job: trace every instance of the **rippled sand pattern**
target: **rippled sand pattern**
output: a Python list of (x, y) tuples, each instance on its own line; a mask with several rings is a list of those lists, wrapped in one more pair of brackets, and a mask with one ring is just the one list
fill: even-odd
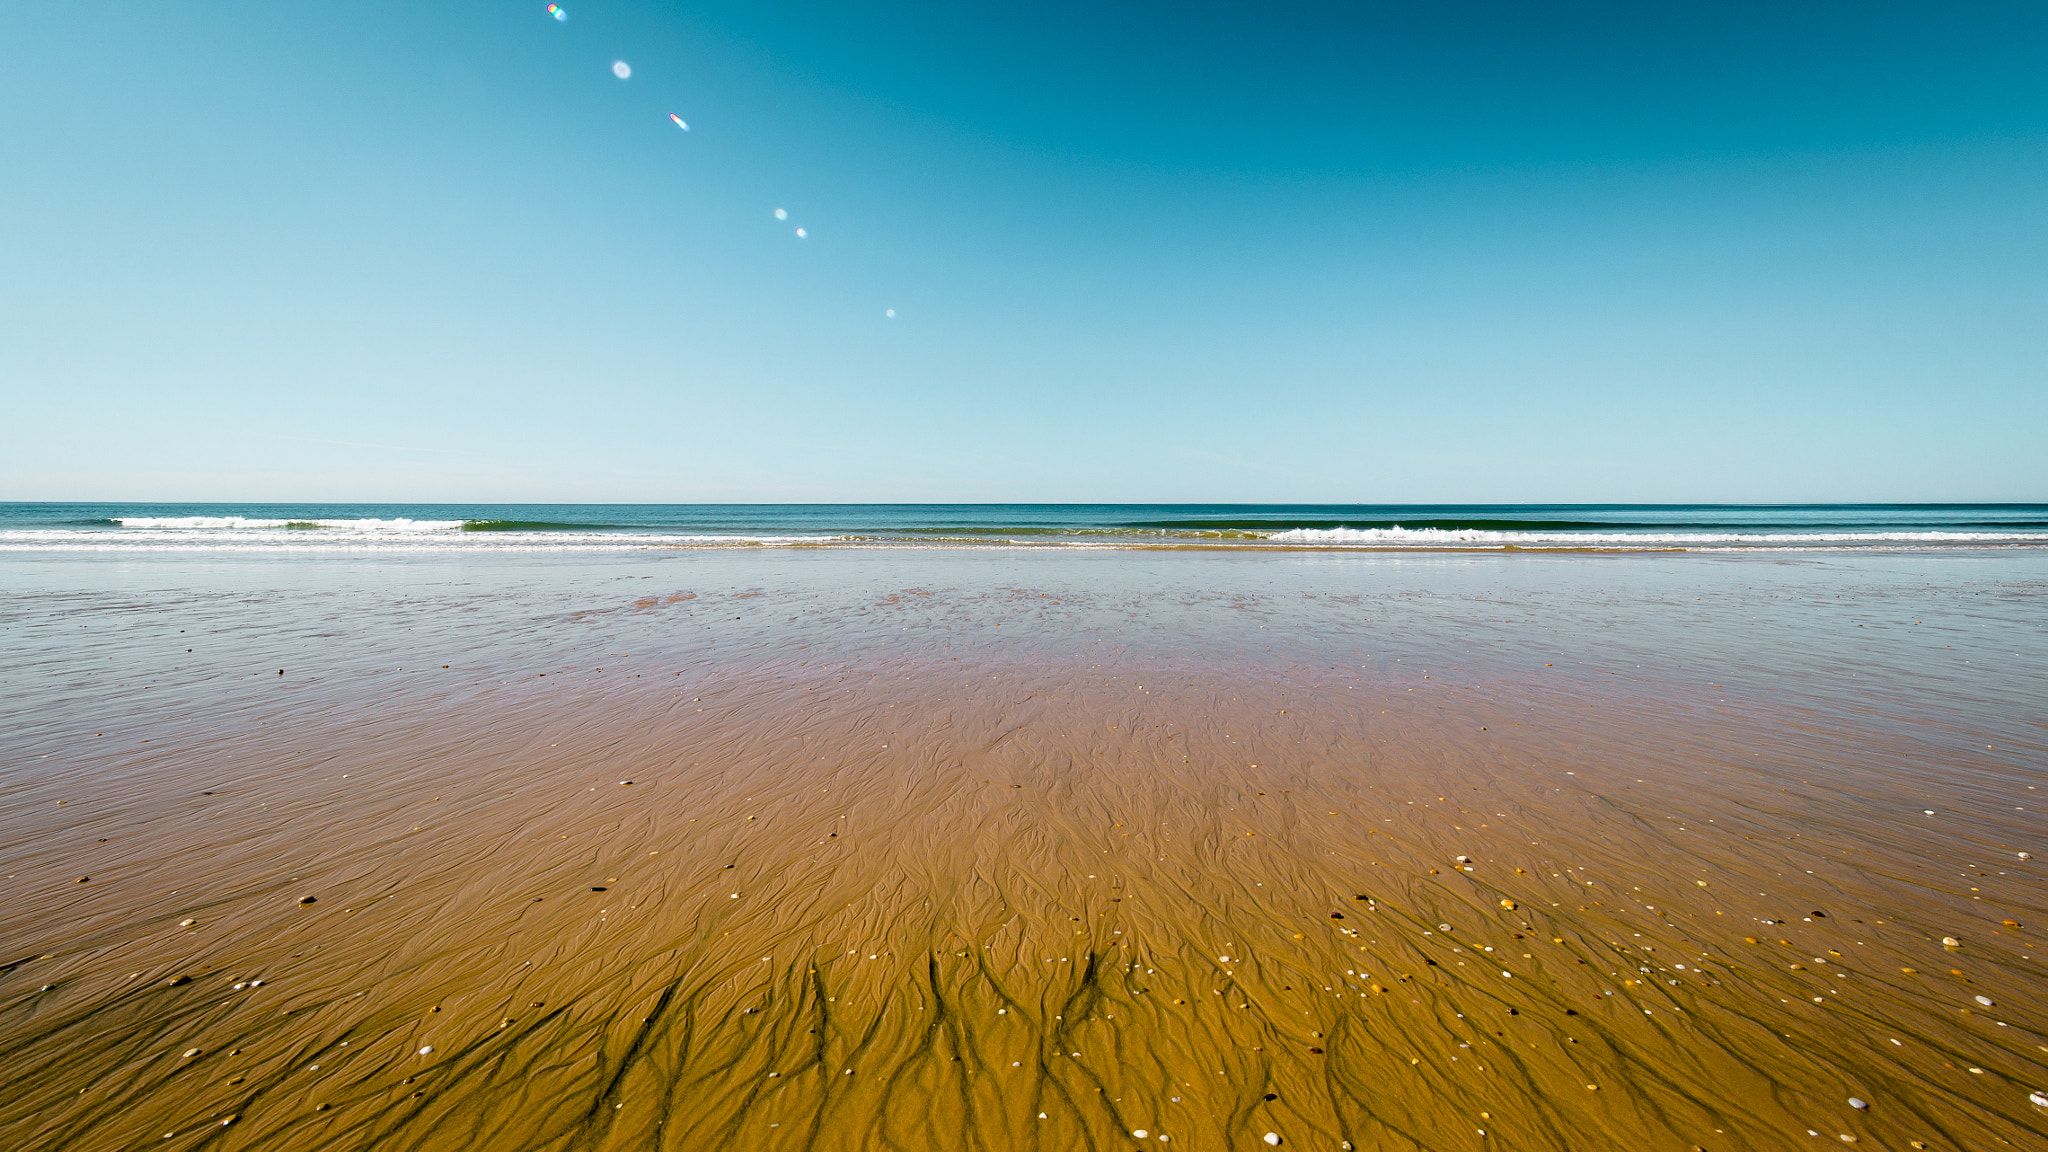
[[(808, 610), (769, 594), (597, 598), (549, 620), (586, 638), (543, 662), (444, 631), (419, 667), (335, 639), (326, 679), (154, 671), (155, 705), (82, 687), (53, 690), (9, 746), (0, 1019), (0, 1143), (20, 1148), (991, 1149), (1251, 1148), (1366, 1149), (1534, 1148), (2044, 1147), (2030, 1091), (2048, 1088), (2037, 863), (2016, 857), (2037, 831), (2038, 748), (1939, 787), (1929, 781), (1930, 739), (1802, 707), (1755, 705), (1753, 725), (1731, 729), (1653, 685), (1542, 671), (1432, 674), (1303, 657), (993, 642), (997, 627), (1034, 627), (1015, 602), (908, 591), (864, 605), (856, 643), (811, 646), (824, 624), (799, 620), (770, 641), (683, 640), (677, 622)], [(16, 615), (17, 636), (142, 625), (139, 605), (50, 603)], [(161, 609), (196, 629), (262, 610), (212, 600)], [(49, 656), (23, 673), (85, 686), (84, 649)], [(934, 646), (942, 620), (976, 632), (980, 649)]]

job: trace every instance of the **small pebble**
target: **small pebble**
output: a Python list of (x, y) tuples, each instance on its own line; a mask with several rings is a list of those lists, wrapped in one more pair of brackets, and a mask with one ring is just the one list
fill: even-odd
[(1132, 1135), (1136, 1138), (1142, 1139), (1148, 1136), (1148, 1131), (1144, 1129), (1133, 1130)]
[(1263, 1137), (1264, 1142), (1269, 1145), (1277, 1146), (1282, 1142), (1281, 1138), (1277, 1133), (1271, 1132), (1267, 1132)]
[(187, 918), (180, 923), (180, 927), (191, 927), (196, 925), (197, 923), (196, 919)]
[(1996, 1006), (1991, 998), (1981, 995), (1974, 996), (1976, 1002), (1983, 1006), (1988, 1007)]
[(2016, 854), (2018, 859), (2029, 860), (2033, 857), (2030, 852), (2021, 851)]
[(199, 1055), (201, 1050), (197, 1048), (187, 1050), (183, 1054), (183, 1058), (189, 1059), (198, 1055)]
[(309, 895), (303, 896), (297, 901), (301, 905), (309, 905), (315, 903), (317, 898)]
[(419, 1048), (419, 1054), (423, 1056), (431, 1054), (434, 1050), (433, 1046), (429, 1045)]
[(1850, 1097), (1847, 1102), (1851, 1107), (1860, 1111), (1865, 1111), (1869, 1110), (1870, 1106), (1867, 1102), (1855, 1097)]
[(1949, 948), (1958, 948), (1962, 945), (1959, 940), (1951, 936), (1942, 938), (1943, 946)]
[(2048, 1108), (2048, 1093), (2037, 1091), (2030, 1093), (2029, 1100), (2033, 1105), (2043, 1108)]

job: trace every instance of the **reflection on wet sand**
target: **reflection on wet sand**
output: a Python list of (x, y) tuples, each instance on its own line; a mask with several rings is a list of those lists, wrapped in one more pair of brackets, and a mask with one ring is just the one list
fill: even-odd
[[(92, 715), (88, 692), (45, 700), (39, 752), (19, 745), (4, 822), (9, 893), (0, 961), (0, 1131), (16, 1147), (1001, 1149), (1168, 1148), (1771, 1148), (1860, 1141), (1879, 1147), (2039, 1147), (2048, 1069), (2036, 936), (2042, 888), (2028, 858), (2038, 760), (1933, 802), (1925, 745), (1812, 707), (1755, 708), (1743, 726), (1708, 717), (1642, 677), (1554, 684), (1542, 671), (1424, 672), (1192, 645), (1110, 653), (1023, 642), (953, 656), (868, 621), (857, 643), (776, 644), (708, 659), (705, 647), (661, 649), (662, 614), (710, 610), (708, 596), (619, 597), (576, 660), (542, 665), (442, 638), (433, 660), (310, 679), (286, 709), (254, 673), (205, 681), (163, 670), (151, 688), (207, 707)], [(803, 601), (769, 595), (725, 608), (803, 615)], [(180, 609), (194, 624), (242, 611), (216, 603)], [(958, 622), (992, 636), (999, 613), (972, 608)], [(52, 747), (71, 749), (65, 771), (37, 766)]]

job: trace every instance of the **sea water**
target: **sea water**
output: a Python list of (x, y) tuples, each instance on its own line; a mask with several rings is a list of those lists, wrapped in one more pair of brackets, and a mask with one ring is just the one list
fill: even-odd
[(263, 551), (452, 550), (592, 551), (622, 549), (753, 547), (1132, 547), (1163, 548), (1740, 550), (2048, 548), (2048, 503), (1694, 505), (1092, 504), (379, 504), (151, 503), (0, 503), (0, 551), (259, 550)]

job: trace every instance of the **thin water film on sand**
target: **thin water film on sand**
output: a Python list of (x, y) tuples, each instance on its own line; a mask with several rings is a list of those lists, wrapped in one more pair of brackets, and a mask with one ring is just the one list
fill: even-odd
[(271, 567), (160, 569), (144, 587), (58, 588), (65, 564), (22, 578), (9, 602), (0, 989), (0, 1132), (17, 1147), (514, 1148), (1238, 1148), (1653, 1147), (2039, 1147), (2048, 1066), (2038, 961), (2041, 583), (2030, 566), (1508, 559), (1017, 563), (836, 555), (495, 568), (394, 565), (328, 584)]

